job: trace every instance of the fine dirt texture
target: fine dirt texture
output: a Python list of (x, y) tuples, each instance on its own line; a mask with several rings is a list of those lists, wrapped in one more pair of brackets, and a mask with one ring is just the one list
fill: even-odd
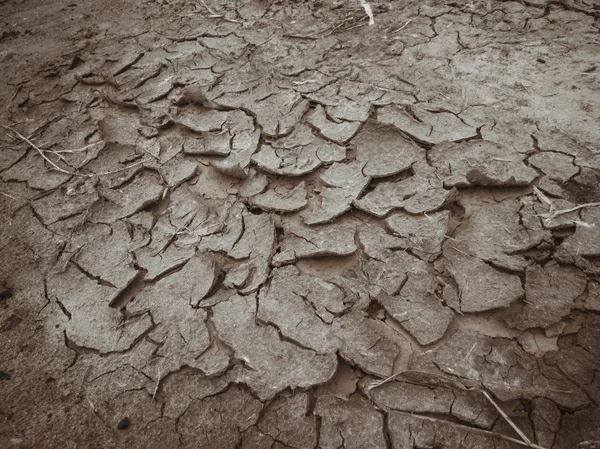
[(372, 0), (373, 26), (358, 0), (64, 0), (0, 0), (0, 448), (406, 449), (517, 448), (575, 449), (600, 447), (600, 5), (597, 0)]

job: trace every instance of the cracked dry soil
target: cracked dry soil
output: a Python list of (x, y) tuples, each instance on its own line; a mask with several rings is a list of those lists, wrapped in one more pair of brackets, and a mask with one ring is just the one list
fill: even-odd
[[(358, 1), (217, 0), (63, 1), (3, 0), (0, 30), (0, 230), (0, 448), (365, 449), (519, 448), (529, 446), (558, 449), (599, 447), (600, 426), (600, 6), (596, 0), (371, 1), (376, 23), (371, 27)], [(520, 437), (494, 404), (522, 431)]]

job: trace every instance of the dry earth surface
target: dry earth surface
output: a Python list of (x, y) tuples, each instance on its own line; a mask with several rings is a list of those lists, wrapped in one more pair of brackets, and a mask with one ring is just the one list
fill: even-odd
[[(546, 449), (598, 448), (600, 429), (600, 7), (598, 0), (371, 1), (376, 25), (370, 26), (358, 0), (47, 0), (0, 0), (0, 281), (0, 447), (45, 448), (366, 449), (520, 448), (530, 442)], [(522, 431), (519, 437), (494, 404)]]

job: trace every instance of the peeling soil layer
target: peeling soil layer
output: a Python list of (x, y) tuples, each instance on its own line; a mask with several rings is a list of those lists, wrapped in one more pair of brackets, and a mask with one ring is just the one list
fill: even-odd
[(358, 0), (135, 0), (63, 1), (3, 0), (0, 35), (0, 448), (363, 449), (521, 448), (600, 448), (600, 5), (595, 0), (453, 1), (378, 0), (369, 2), (376, 21), (372, 26)]

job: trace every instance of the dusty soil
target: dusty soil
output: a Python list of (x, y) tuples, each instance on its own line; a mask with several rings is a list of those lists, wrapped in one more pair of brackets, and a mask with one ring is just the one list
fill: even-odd
[[(600, 429), (600, 6), (596, 0), (454, 1), (372, 0), (375, 24), (370, 26), (358, 1), (216, 0), (89, 0), (3, 1), (0, 22), (0, 413), (0, 448), (348, 448), (519, 448), (526, 440), (545, 448), (599, 447)], [(519, 435), (496, 409), (498, 405), (523, 435)]]

